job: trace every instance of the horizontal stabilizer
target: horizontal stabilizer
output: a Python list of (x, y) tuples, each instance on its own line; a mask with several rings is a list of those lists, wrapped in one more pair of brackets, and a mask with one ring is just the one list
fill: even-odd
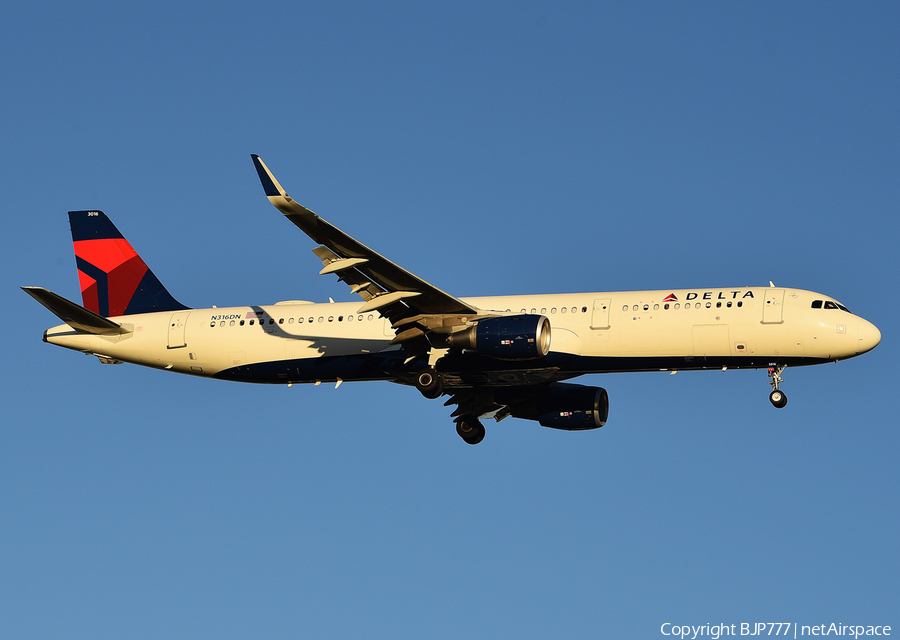
[(111, 335), (122, 334), (131, 332), (119, 324), (101, 316), (42, 287), (20, 287), (26, 292), (64, 322), (79, 332), (98, 335)]

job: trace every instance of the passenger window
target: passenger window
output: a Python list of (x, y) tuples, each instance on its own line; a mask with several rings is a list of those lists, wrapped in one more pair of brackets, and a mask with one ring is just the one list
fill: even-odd
[(625, 312), (629, 311), (628, 310), (628, 305), (624, 305), (622, 310)]
[(732, 303), (733, 302), (729, 301), (726, 304), (727, 309), (732, 307)]
[(551, 307), (551, 314), (555, 314), (557, 312), (557, 308), (553, 307), (552, 309)]
[(234, 325), (235, 327), (235, 321), (233, 320), (231, 320), (229, 324), (229, 326), (233, 327)]
[(213, 321), (210, 323), (210, 327), (213, 328), (216, 326), (215, 321)]
[(655, 310), (659, 310), (659, 306), (658, 304), (654, 304), (653, 309)]
[(249, 322), (249, 325), (252, 326), (253, 326), (255, 321), (252, 318)]
[(245, 324), (245, 320), (240, 320), (239, 324), (240, 326), (244, 326)]
[(821, 300), (814, 300), (811, 305), (811, 308), (816, 309), (821, 309), (823, 305), (823, 301)]
[(738, 301), (737, 303), (737, 307), (742, 307), (743, 303), (742, 301)]
[(284, 323), (284, 319), (282, 318), (280, 318), (278, 322), (280, 325)]
[(680, 303), (675, 303), (674, 308), (674, 310), (678, 310), (680, 307)]

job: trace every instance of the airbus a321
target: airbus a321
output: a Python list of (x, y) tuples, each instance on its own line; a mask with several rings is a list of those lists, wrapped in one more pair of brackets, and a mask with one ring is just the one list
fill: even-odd
[(775, 407), (784, 408), (788, 399), (780, 387), (786, 367), (836, 362), (865, 353), (880, 344), (880, 331), (830, 296), (805, 290), (768, 286), (458, 298), (435, 287), (351, 237), (291, 198), (257, 155), (251, 155), (266, 196), (281, 213), (319, 245), (312, 252), (322, 261), (321, 275), (334, 274), (363, 302), (317, 303), (296, 300), (243, 307), (199, 309), (184, 306), (171, 295), (102, 211), (69, 212), (83, 307), (41, 287), (22, 288), (65, 323), (45, 331), (43, 341), (95, 356), (104, 364), (132, 363), (179, 373), (242, 382), (278, 384), (331, 383), (384, 380), (416, 387), (427, 399), (447, 398), (459, 434), (469, 445), (481, 442), (486, 432), (480, 419), (516, 417), (555, 429), (584, 430), (602, 427), (608, 418), (609, 396), (603, 388), (566, 382), (581, 375), (607, 372), (766, 369), (772, 390), (768, 398)]

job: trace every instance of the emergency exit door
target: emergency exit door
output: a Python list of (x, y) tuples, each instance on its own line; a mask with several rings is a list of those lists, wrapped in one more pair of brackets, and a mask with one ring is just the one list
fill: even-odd
[(785, 291), (784, 289), (766, 289), (763, 304), (763, 312), (762, 323), (766, 324), (783, 323), (783, 306)]
[(596, 299), (593, 303), (591, 322), (591, 329), (608, 329), (610, 325), (609, 320), (611, 299)]
[(191, 311), (180, 311), (172, 314), (169, 322), (168, 333), (168, 349), (186, 347), (185, 337), (186, 321)]

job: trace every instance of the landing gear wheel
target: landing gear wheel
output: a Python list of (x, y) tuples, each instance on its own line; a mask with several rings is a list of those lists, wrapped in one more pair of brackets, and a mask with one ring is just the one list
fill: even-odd
[(457, 432), (460, 436), (467, 444), (474, 445), (478, 444), (483, 441), (485, 434), (485, 429), (481, 422), (473, 416), (465, 416), (456, 421)]
[(780, 409), (786, 406), (788, 400), (786, 395), (781, 391), (776, 389), (771, 392), (769, 399), (773, 406)]
[(444, 386), (441, 376), (437, 373), (435, 369), (431, 367), (427, 367), (416, 374), (415, 385), (422, 395), (429, 399), (435, 399), (441, 396), (443, 392)]
[(785, 370), (787, 365), (770, 364), (768, 370), (768, 374), (773, 391), (770, 393), (769, 399), (773, 406), (780, 409), (786, 406), (787, 402), (787, 397), (783, 392), (779, 390), (779, 384), (784, 381), (781, 375)]

